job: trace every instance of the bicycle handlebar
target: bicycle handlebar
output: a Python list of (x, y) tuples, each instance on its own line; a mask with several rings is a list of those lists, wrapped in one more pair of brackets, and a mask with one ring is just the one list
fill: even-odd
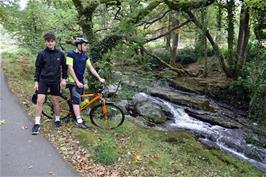
[[(111, 93), (110, 93), (106, 96), (109, 98), (116, 94), (119, 89), (121, 85), (121, 82), (123, 81), (120, 80), (117, 85), (117, 87), (115, 91)], [(101, 85), (99, 89), (98, 88), (98, 93), (103, 93), (105, 89), (106, 85), (107, 84), (102, 84), (101, 82)], [(70, 88), (76, 84), (68, 84), (70, 83), (66, 84), (66, 88)]]

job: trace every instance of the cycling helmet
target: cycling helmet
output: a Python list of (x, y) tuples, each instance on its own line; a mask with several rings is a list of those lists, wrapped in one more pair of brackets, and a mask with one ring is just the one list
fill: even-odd
[(77, 45), (79, 44), (86, 43), (87, 45), (88, 41), (88, 40), (82, 37), (77, 37), (74, 42), (76, 46)]

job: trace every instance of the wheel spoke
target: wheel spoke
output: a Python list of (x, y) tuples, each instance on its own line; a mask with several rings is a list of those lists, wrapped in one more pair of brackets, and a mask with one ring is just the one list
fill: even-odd
[(104, 129), (113, 129), (119, 126), (123, 123), (124, 119), (124, 115), (120, 108), (110, 103), (107, 103), (106, 106), (106, 111), (105, 115), (101, 105), (95, 106), (93, 109), (92, 107), (91, 115), (90, 113), (92, 123), (97, 126)]

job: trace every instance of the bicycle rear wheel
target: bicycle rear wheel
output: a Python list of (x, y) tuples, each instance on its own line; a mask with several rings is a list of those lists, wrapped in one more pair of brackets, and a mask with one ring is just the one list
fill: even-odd
[[(69, 101), (66, 96), (61, 95), (57, 97), (59, 98), (58, 99), (60, 107), (60, 115), (61, 119), (65, 119), (66, 118), (70, 115), (71, 111), (71, 105)], [(47, 117), (47, 118), (52, 119), (55, 117), (54, 107), (52, 103), (51, 95), (47, 95), (46, 98), (47, 98), (44, 104), (43, 105), (43, 109), (42, 114)]]
[(92, 124), (103, 129), (114, 129), (118, 127), (123, 124), (125, 118), (123, 111), (117, 106), (112, 103), (105, 103), (106, 109), (106, 116), (105, 116), (103, 111), (102, 104), (99, 104), (92, 108), (90, 112), (90, 117)]

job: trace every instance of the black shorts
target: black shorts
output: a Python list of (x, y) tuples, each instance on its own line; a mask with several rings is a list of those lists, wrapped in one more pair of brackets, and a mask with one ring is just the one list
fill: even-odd
[(50, 90), (49, 94), (55, 96), (59, 96), (60, 94), (60, 83), (49, 83), (40, 81), (39, 83), (38, 81), (38, 92), (36, 93), (40, 94), (44, 94), (47, 95), (48, 93), (48, 89), (50, 89)]

